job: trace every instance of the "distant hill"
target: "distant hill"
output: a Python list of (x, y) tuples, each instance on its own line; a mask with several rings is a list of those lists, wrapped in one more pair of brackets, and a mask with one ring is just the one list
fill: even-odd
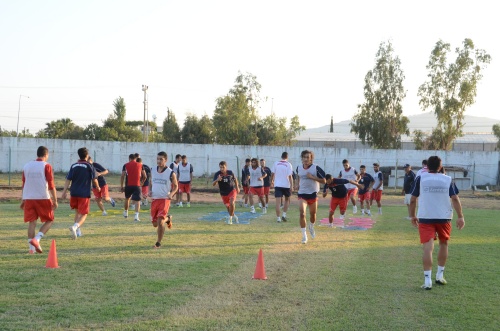
[[(483, 117), (479, 117), (466, 115), (464, 120), (465, 124), (463, 130), (464, 134), (469, 134), (482, 133), (491, 134), (493, 124), (500, 122), (499, 120)], [(437, 122), (435, 115), (429, 112), (418, 115), (407, 116), (410, 121), (408, 126), (411, 133), (415, 130), (419, 129), (425, 132), (429, 132), (436, 126)], [(334, 123), (334, 133), (338, 133), (349, 134), (351, 129), (350, 125), (351, 121), (349, 120)], [(328, 133), (330, 128), (330, 124), (316, 128), (307, 129), (301, 134), (318, 133)]]

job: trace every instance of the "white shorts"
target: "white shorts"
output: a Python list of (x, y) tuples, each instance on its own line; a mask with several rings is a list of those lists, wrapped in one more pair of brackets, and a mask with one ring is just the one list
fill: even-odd
[(405, 194), (404, 203), (407, 205), (409, 205), (411, 200), (411, 196), (413, 195), (409, 194)]

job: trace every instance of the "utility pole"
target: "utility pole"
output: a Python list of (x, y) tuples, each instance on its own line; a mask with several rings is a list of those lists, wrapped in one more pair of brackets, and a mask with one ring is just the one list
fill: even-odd
[(144, 93), (144, 102), (143, 100), (144, 106), (144, 122), (143, 126), (144, 142), (148, 142), (148, 134), (147, 119), (148, 103), (147, 98), (147, 94), (148, 86), (146, 85), (142, 85), (142, 90)]

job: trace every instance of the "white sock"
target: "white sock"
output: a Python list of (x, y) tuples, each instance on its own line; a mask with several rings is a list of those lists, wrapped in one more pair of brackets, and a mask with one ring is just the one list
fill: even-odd
[(303, 236), (306, 236), (306, 228), (301, 228), (301, 229)]
[(286, 217), (286, 212), (283, 212), (282, 215), (284, 217)]
[(74, 225), (72, 225), (76, 228), (74, 229), (78, 229), (80, 227), (78, 223), (74, 223)]
[(29, 244), (29, 250), (31, 251), (35, 251), (35, 247), (33, 245)]
[(424, 271), (424, 277), (425, 285), (428, 286), (432, 286), (432, 282), (431, 278), (432, 270), (427, 270), (429, 271)]
[(440, 266), (438, 265), (436, 277), (437, 280), (439, 280), (443, 279), (444, 271), (445, 267), (444, 266)]
[(139, 212), (135, 212), (135, 218), (138, 218), (139, 216)]
[(378, 211), (381, 212), (382, 210), (382, 208), (378, 208)]
[(277, 217), (277, 221), (280, 222), (281, 220), (281, 218), (279, 217)]
[(38, 233), (35, 237), (36, 240), (39, 241), (40, 241), (43, 236), (44, 236), (43, 232), (38, 232)]

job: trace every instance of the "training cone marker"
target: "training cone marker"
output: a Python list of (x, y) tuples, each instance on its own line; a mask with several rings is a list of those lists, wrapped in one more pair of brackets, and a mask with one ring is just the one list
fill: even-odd
[(260, 249), (256, 266), (255, 272), (253, 278), (254, 279), (267, 280), (267, 277), (265, 271), (264, 261), (262, 249)]
[(55, 240), (53, 238), (51, 245), (48, 256), (47, 262), (45, 267), (48, 268), (59, 268), (58, 261), (57, 257), (56, 244)]

